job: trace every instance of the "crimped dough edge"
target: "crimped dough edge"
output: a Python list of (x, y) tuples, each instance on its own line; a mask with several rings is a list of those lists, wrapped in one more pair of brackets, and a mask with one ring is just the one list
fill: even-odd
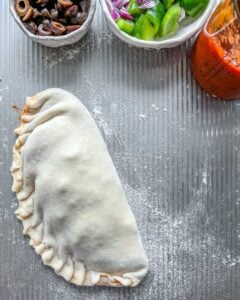
[[(23, 186), (23, 179), (22, 168), (24, 145), (31, 134), (31, 132), (25, 132), (24, 128), (33, 120), (38, 108), (40, 108), (45, 101), (48, 101), (46, 96), (44, 102), (39, 100), (38, 94), (32, 97), (27, 97), (25, 106), (21, 114), (20, 126), (15, 131), (18, 136), (13, 149), (13, 160), (11, 168), (11, 172), (13, 179), (12, 191), (15, 192), (19, 203), (19, 207), (15, 213), (18, 219), (22, 221), (23, 227), (23, 234), (29, 236), (30, 240), (29, 244), (33, 247), (36, 253), (41, 256), (43, 263), (48, 266), (53, 268), (56, 273), (64, 278), (65, 280), (77, 285), (86, 286), (92, 286), (94, 285), (115, 287), (134, 286), (138, 285), (147, 272), (146, 267), (139, 271), (121, 274), (109, 274), (93, 270), (88, 270), (84, 263), (85, 262), (75, 261), (70, 256), (63, 261), (61, 258), (54, 254), (54, 249), (48, 246), (43, 240), (43, 224), (33, 227), (32, 221), (34, 213), (34, 192), (23, 199), (22, 195), (24, 194)], [(23, 117), (29, 115), (32, 115), (29, 122)], [(64, 92), (60, 89), (50, 89), (58, 92)]]

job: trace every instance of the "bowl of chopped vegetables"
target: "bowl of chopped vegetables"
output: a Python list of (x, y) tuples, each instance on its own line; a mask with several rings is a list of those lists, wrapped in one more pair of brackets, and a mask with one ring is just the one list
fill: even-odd
[(174, 47), (184, 42), (198, 32), (206, 22), (219, 0), (100, 0), (103, 11), (108, 24), (113, 33), (122, 40), (134, 46), (146, 48), (155, 48), (157, 49)]

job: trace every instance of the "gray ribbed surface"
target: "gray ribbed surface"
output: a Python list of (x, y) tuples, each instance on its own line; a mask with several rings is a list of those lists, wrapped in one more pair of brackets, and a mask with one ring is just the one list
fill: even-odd
[[(188, 46), (184, 45), (174, 49), (159, 51), (149, 51), (131, 48), (119, 41), (108, 31), (99, 6), (96, 14), (92, 30), (82, 42), (70, 47), (55, 50), (42, 47), (29, 41), (18, 28), (9, 14), (7, 0), (1, 0), (0, 5), (0, 79), (0, 232), (0, 300), (17, 299), (52, 299), (68, 300), (77, 299), (95, 300), (102, 299), (144, 299), (148, 300), (169, 299), (202, 299), (207, 300), (240, 299), (240, 191), (240, 151), (240, 102), (223, 103), (208, 97), (197, 87), (190, 74), (187, 59)], [(53, 86), (65, 88), (81, 98), (94, 116), (103, 134), (121, 178), (132, 208), (136, 216), (150, 262), (150, 271), (146, 279), (139, 287), (131, 289), (89, 288), (79, 288), (67, 283), (42, 264), (22, 234), (22, 225), (15, 219), (16, 198), (10, 191), (11, 181), (9, 170), (11, 163), (11, 148), (14, 142), (13, 130), (17, 125), (17, 114), (11, 107), (12, 103), (22, 108), (25, 96)]]

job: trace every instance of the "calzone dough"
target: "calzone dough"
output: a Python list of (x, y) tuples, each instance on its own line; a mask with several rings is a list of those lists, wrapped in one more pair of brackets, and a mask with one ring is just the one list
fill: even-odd
[(19, 205), (15, 215), (23, 222), (23, 233), (30, 237), (30, 244), (42, 258), (44, 264), (53, 268), (55, 272), (74, 284), (83, 285), (136, 286), (142, 279), (148, 271), (148, 261), (143, 248), (135, 219), (126, 199), (118, 176), (101, 135), (91, 115), (79, 100), (69, 92), (59, 89), (49, 89), (26, 99), (26, 104), (21, 116), (21, 124), (15, 131), (18, 136), (13, 151), (13, 160), (11, 171), (13, 178), (13, 191), (16, 192)]

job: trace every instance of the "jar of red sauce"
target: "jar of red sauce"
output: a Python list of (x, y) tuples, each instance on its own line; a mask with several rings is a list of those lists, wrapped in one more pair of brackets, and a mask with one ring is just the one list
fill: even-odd
[(205, 91), (214, 96), (228, 100), (235, 99), (240, 99), (240, 13), (239, 15), (240, 0), (225, 0), (220, 3), (215, 11), (196, 40), (191, 52), (191, 66), (193, 74), (196, 80)]

